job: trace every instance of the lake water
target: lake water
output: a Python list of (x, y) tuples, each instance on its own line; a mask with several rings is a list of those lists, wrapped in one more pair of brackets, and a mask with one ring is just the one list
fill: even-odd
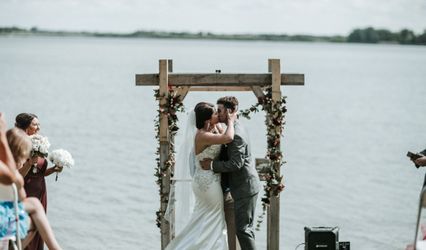
[[(65, 249), (160, 249), (160, 233), (155, 224), (155, 212), (159, 206), (158, 188), (154, 181), (156, 141), (153, 121), (156, 115), (157, 103), (153, 96), (153, 87), (135, 87), (135, 73), (158, 73), (158, 59), (172, 58), (175, 73), (213, 73), (218, 68), (224, 73), (266, 73), (268, 58), (280, 58), (283, 73), (305, 73), (305, 86), (282, 86), (282, 93), (288, 96), (288, 108), (283, 145), (286, 163), (283, 168), (286, 188), (281, 197), (281, 249), (293, 249), (304, 240), (304, 226), (339, 226), (340, 241), (350, 241), (352, 249), (404, 249), (406, 244), (414, 240), (419, 191), (423, 182), (424, 170), (415, 168), (405, 157), (407, 150), (420, 151), (426, 147), (426, 47), (414, 46), (301, 43), (212, 41), (137, 39), (0, 37), (0, 111), (5, 113), (9, 126), (13, 125), (14, 116), (22, 111), (38, 114), (42, 127), (41, 132), (49, 137), (53, 149), (65, 148), (73, 154), (77, 165), (72, 169), (65, 169), (56, 183), (53, 176), (47, 177), (48, 193), (48, 216), (59, 241)], [(265, 128), (263, 114), (256, 114), (251, 121), (243, 121), (250, 132), (255, 157), (264, 157), (266, 150)], [(198, 101), (215, 102), (218, 97), (230, 94), (238, 96), (243, 109), (257, 102), (252, 93), (206, 93), (194, 92), (187, 96), (184, 103), (189, 111)], [(264, 224), (256, 239), (259, 249), (266, 249), (266, 233)]]

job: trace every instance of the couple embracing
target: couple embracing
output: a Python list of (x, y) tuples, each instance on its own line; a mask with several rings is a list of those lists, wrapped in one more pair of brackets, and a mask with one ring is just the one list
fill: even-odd
[[(230, 192), (234, 201), (234, 221), (228, 221), (228, 226), (231, 225), (235, 227), (236, 234), (242, 250), (256, 249), (253, 225), (257, 198), (260, 187), (259, 178), (252, 161), (248, 137), (237, 118), (238, 100), (234, 97), (222, 97), (217, 102), (217, 111), (212, 104), (204, 102), (199, 103), (195, 106), (194, 111), (190, 113), (184, 139), (186, 145), (178, 152), (175, 175), (182, 177), (179, 173), (186, 172), (190, 174), (192, 180), (188, 189), (174, 189), (175, 197), (171, 203), (186, 200), (193, 192), (195, 201), (190, 219), (179, 223), (184, 224), (175, 239), (170, 242), (166, 249), (192, 249), (196, 250), (203, 249), (228, 249), (227, 236), (224, 208), (224, 197), (228, 197)], [(177, 223), (182, 217), (177, 214), (176, 219)], [(221, 122), (227, 125), (225, 129), (220, 126)], [(170, 203), (168, 209), (173, 209)], [(191, 210), (188, 206), (183, 209)], [(176, 211), (183, 210), (176, 207)], [(235, 237), (231, 233), (230, 238)]]

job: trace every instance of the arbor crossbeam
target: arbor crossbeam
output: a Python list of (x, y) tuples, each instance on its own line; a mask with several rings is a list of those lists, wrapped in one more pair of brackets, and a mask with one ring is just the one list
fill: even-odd
[[(258, 74), (224, 74), (220, 73), (204, 74), (183, 74), (169, 73), (168, 76), (169, 85), (174, 86), (213, 86), (237, 86), (241, 87), (262, 86), (272, 86), (272, 73)], [(136, 74), (136, 86), (159, 86), (159, 74)], [(291, 85), (295, 86), (304, 85), (304, 74), (281, 74), (281, 85)]]

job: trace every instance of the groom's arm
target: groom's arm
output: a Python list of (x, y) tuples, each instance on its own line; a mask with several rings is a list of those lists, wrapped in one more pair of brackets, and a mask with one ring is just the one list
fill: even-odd
[(234, 140), (229, 144), (228, 145), (228, 152), (229, 160), (225, 161), (215, 160), (212, 163), (212, 170), (215, 172), (231, 172), (239, 170), (243, 166), (244, 158), (243, 158), (245, 151), (245, 143), (240, 136), (236, 135), (234, 135)]

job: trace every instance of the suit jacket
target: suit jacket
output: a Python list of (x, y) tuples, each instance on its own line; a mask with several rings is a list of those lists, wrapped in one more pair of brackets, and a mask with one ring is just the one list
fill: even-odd
[(213, 162), (212, 168), (214, 172), (226, 173), (227, 177), (228, 183), (232, 196), (234, 200), (251, 196), (258, 193), (260, 189), (260, 184), (258, 174), (252, 161), (249, 145), (243, 136), (242, 129), (238, 121), (234, 125), (235, 130), (234, 139), (232, 142), (226, 145), (226, 151), (228, 156), (228, 160), (222, 160), (223, 156)]
[[(225, 193), (230, 192), (229, 180), (229, 176), (228, 173), (223, 172), (222, 174), (221, 172), (221, 186), (224, 194)], [(229, 159), (228, 155), (227, 150), (228, 149), (226, 144), (223, 144), (221, 147), (221, 151), (219, 156), (219, 160), (222, 161), (228, 161)]]

